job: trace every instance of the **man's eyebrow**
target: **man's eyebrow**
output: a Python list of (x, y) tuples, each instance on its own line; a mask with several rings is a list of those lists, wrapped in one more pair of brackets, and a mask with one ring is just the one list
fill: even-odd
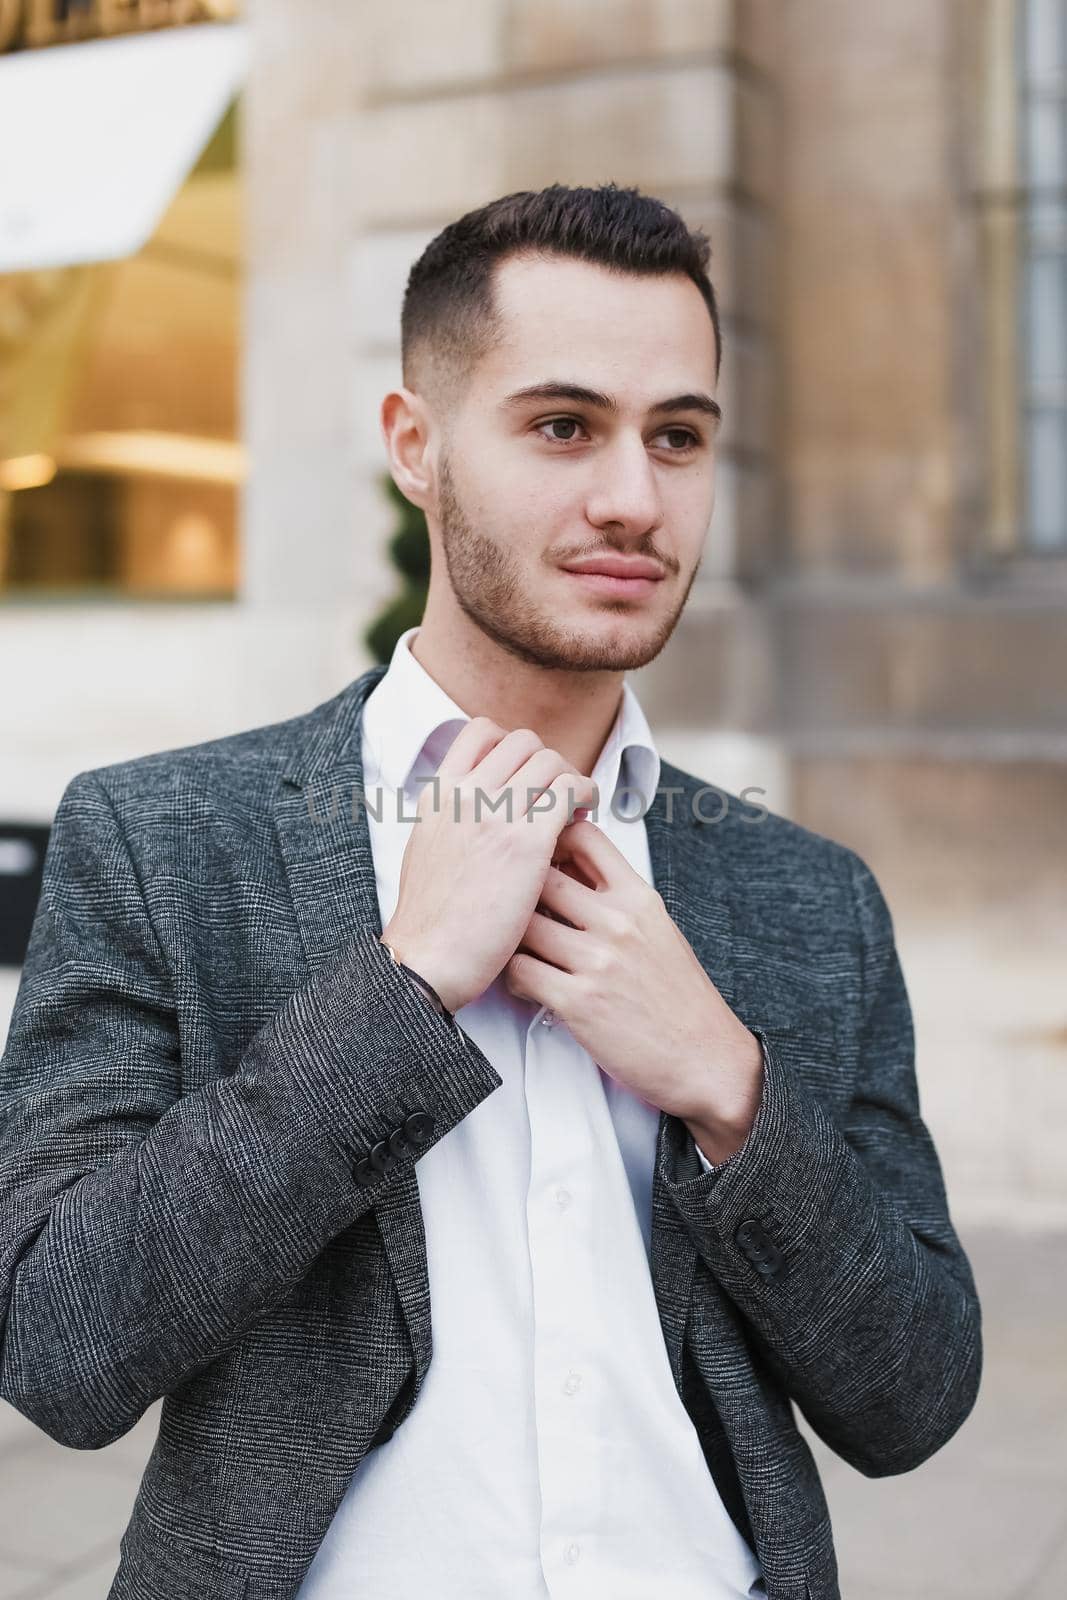
[[(505, 396), (502, 404), (506, 407), (518, 407), (533, 401), (570, 401), (614, 413), (619, 410), (617, 401), (607, 394), (576, 384), (549, 382), (524, 387)], [(648, 408), (651, 414), (666, 414), (695, 410), (720, 421), (722, 417), (722, 408), (714, 398), (704, 393), (691, 393), (675, 396), (655, 403)]]

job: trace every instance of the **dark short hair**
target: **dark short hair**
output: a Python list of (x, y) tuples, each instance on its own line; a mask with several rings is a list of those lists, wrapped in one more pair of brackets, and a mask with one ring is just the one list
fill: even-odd
[(453, 397), (464, 388), (470, 373), (501, 332), (492, 297), (492, 269), (506, 258), (525, 253), (569, 256), (638, 275), (686, 274), (696, 284), (709, 310), (715, 337), (717, 378), (721, 362), (721, 332), (715, 292), (706, 269), (711, 253), (710, 241), (701, 230), (691, 230), (679, 214), (657, 198), (611, 183), (595, 188), (552, 185), (539, 191), (520, 191), (499, 198), (449, 224), (432, 239), (409, 272), (401, 315), (402, 382), (411, 389), (425, 383)]

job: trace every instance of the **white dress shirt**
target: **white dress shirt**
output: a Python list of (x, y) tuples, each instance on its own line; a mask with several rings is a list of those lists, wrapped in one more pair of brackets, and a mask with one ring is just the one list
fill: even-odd
[[(724, 1506), (671, 1373), (650, 1276), (651, 1193), (659, 1110), (610, 1077), (549, 1011), (511, 995), (500, 977), (456, 1017), (504, 1082), (416, 1162), (430, 1280), (433, 1355), (419, 1398), (402, 1427), (361, 1461), (299, 1591), (300, 1600), (405, 1600), (415, 1594), (431, 1600), (620, 1600), (737, 1600), (766, 1593), (758, 1561)], [(414, 628), (400, 636), (386, 673), (365, 702), (362, 730), (365, 794), (383, 928), (396, 909), (401, 864), (419, 792), (468, 718), (410, 652)], [(658, 785), (659, 758), (637, 697), (625, 680), (619, 713), (593, 771), (601, 802), (593, 818), (647, 882), (653, 881), (643, 815)], [(634, 822), (614, 816), (611, 802), (620, 783), (630, 786)]]

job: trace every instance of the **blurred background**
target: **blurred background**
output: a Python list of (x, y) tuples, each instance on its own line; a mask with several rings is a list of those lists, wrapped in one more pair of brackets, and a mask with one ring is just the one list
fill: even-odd
[[(420, 612), (419, 531), (387, 486), (377, 406), (399, 379), (399, 310), (408, 267), (444, 223), (497, 195), (556, 182), (638, 184), (708, 231), (723, 322), (722, 437), (715, 513), (688, 609), (662, 658), (632, 677), (665, 757), (732, 791), (760, 784), (768, 806), (859, 850), (887, 893), (914, 1012), (921, 1097), (986, 1310), (986, 1375), (977, 1410), (947, 1447), (915, 1474), (870, 1482), (812, 1439), (831, 1501), (845, 1600), (1014, 1600), (1057, 1591), (1067, 1559), (1067, 892), (1067, 0), (548, 0), (407, 0), (401, 11), (364, 1), (0, 0), (0, 1041), (5, 1035), (54, 806), (75, 772), (287, 717), (313, 707), (364, 670)], [(155, 1406), (125, 1439), (89, 1457), (61, 1449), (0, 1401), (0, 1593), (4, 1600), (103, 1600), (158, 1418)]]

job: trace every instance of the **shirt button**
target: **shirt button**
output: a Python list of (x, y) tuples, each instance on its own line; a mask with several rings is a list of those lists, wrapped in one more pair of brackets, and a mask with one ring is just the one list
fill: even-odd
[(556, 1023), (557, 1019), (552, 1011), (546, 1011), (540, 1020), (541, 1025), (547, 1028), (552, 1028)]
[(580, 1546), (576, 1543), (572, 1543), (565, 1549), (565, 1560), (567, 1564), (572, 1566), (576, 1564), (579, 1558), (580, 1552)]
[(555, 1197), (558, 1206), (562, 1209), (570, 1204), (572, 1197), (570, 1191), (562, 1187), (556, 1190)]
[(568, 1394), (575, 1394), (580, 1387), (582, 1382), (581, 1374), (573, 1370), (567, 1374), (563, 1387), (564, 1392)]

